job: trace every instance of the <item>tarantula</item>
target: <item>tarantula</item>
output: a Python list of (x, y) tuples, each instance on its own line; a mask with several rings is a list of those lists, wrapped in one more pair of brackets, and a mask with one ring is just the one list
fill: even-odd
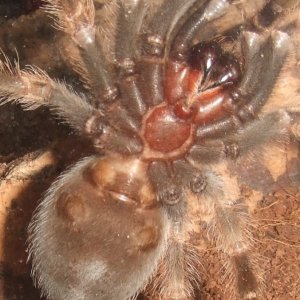
[[(208, 227), (212, 239), (228, 259), (227, 269), (233, 278), (237, 299), (257, 299), (260, 295), (260, 284), (251, 235), (251, 221), (240, 193), (239, 184), (229, 164), (238, 161), (250, 162), (246, 158), (260, 153), (265, 146), (299, 136), (299, 97), (280, 104), (270, 96), (279, 74), (291, 51), (289, 27), (277, 24), (266, 29), (255, 27), (251, 22), (245, 27), (244, 21), (254, 17), (267, 5), (265, 0), (235, 2), (223, 0), (166, 0), (152, 9), (147, 0), (130, 0), (118, 1), (119, 6), (116, 29), (114, 61), (104, 49), (99, 29), (95, 24), (95, 12), (92, 0), (72, 1), (49, 0), (45, 8), (55, 18), (56, 26), (70, 36), (77, 50), (70, 57), (74, 68), (81, 76), (87, 90), (86, 94), (79, 94), (62, 82), (54, 81), (42, 70), (31, 67), (22, 71), (7, 61), (1, 62), (0, 85), (1, 104), (14, 101), (31, 110), (44, 105), (79, 133), (93, 142), (95, 155), (84, 159), (68, 170), (51, 186), (34, 215), (29, 230), (29, 248), (33, 266), (33, 275), (42, 291), (50, 299), (132, 299), (146, 288), (150, 298), (182, 300), (194, 298), (194, 289), (199, 281), (199, 254), (190, 240), (201, 220)], [(226, 23), (221, 32), (216, 24), (241, 9), (241, 18)], [(229, 39), (222, 39), (219, 35), (228, 35)]]

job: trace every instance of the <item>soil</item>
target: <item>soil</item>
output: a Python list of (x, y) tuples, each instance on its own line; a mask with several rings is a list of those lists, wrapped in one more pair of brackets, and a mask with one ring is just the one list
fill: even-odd
[[(24, 112), (19, 106), (7, 105), (0, 107), (0, 226), (2, 249), (0, 253), (0, 300), (34, 300), (43, 299), (34, 285), (30, 275), (30, 263), (26, 263), (28, 254), (26, 248), (27, 228), (33, 212), (38, 202), (53, 180), (68, 166), (91, 151), (88, 143), (78, 139), (66, 125), (58, 124), (51, 116), (47, 108)], [(274, 300), (293, 300), (300, 299), (300, 214), (299, 161), (295, 161), (298, 165), (291, 176), (285, 177), (270, 191), (264, 195), (257, 195), (245, 186), (244, 196), (255, 199), (256, 204), (253, 209), (253, 217), (257, 220), (259, 225), (255, 233), (257, 244), (255, 251), (260, 254), (259, 263), (264, 273), (263, 299)], [(49, 19), (42, 12), (38, 10), (25, 15), (23, 7), (10, 6), (0, 6), (0, 47), (11, 58), (15, 56), (15, 49), (18, 49), (21, 66), (28, 64), (34, 64), (47, 71), (50, 76), (70, 81), (79, 90), (84, 88), (78, 83), (78, 76), (72, 72), (57, 45), (61, 45), (61, 35), (51, 28)], [(215, 300), (220, 299), (225, 300), (230, 298), (230, 291), (226, 289), (222, 279), (222, 260), (213, 246), (204, 251), (201, 270), (202, 280), (196, 299)], [(205, 231), (201, 236), (205, 240)]]

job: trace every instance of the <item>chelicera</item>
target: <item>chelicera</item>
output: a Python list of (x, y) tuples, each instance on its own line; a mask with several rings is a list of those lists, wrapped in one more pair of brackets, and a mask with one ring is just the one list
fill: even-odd
[[(51, 187), (37, 209), (30, 226), (30, 254), (33, 264), (33, 275), (42, 291), (48, 299), (110, 299), (119, 300), (135, 298), (147, 285), (150, 296), (176, 300), (192, 299), (199, 277), (197, 267), (199, 256), (189, 240), (192, 232), (191, 219), (195, 222), (201, 217), (190, 212), (192, 206), (198, 205), (217, 245), (227, 256), (239, 299), (258, 299), (259, 285), (251, 255), (251, 235), (247, 226), (247, 210), (237, 210), (240, 195), (236, 179), (226, 176), (223, 165), (227, 160), (236, 159), (248, 152), (286, 134), (299, 120), (297, 113), (285, 109), (275, 110), (260, 116), (261, 109), (266, 103), (289, 51), (289, 34), (274, 28), (259, 33), (253, 29), (238, 28), (237, 41), (241, 46), (242, 59), (226, 50), (219, 38), (214, 35), (204, 40), (198, 39), (202, 28), (211, 27), (237, 4), (224, 0), (165, 0), (148, 16), (149, 2), (144, 0), (119, 1), (114, 62), (105, 51), (94, 18), (94, 6), (92, 0), (70, 1), (49, 0), (45, 9), (55, 17), (56, 25), (72, 39), (76, 50), (70, 58), (74, 68), (81, 76), (87, 90), (86, 94), (78, 94), (64, 84), (53, 80), (42, 71), (34, 68), (22, 71), (6, 62), (1, 64), (0, 93), (3, 103), (15, 101), (30, 109), (44, 105), (50, 107), (55, 115), (61, 118), (79, 133), (94, 142), (95, 155), (82, 160), (62, 175)], [(258, 2), (256, 11), (246, 4), (240, 4), (244, 14), (258, 13), (265, 5), (264, 1)], [(232, 22), (230, 29), (240, 24)]]

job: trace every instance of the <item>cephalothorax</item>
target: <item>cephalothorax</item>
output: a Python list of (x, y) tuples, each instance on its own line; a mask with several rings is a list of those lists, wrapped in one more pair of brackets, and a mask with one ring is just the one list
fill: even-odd
[[(47, 11), (54, 16), (57, 26), (70, 36), (77, 47), (77, 52), (71, 57), (74, 68), (81, 76), (88, 91), (86, 95), (78, 94), (64, 84), (53, 80), (42, 71), (34, 68), (22, 71), (6, 62), (1, 63), (0, 94), (3, 103), (15, 101), (30, 109), (45, 105), (82, 135), (90, 139), (94, 144), (95, 156), (85, 158), (61, 176), (49, 190), (37, 209), (30, 227), (30, 253), (33, 264), (33, 273), (38, 285), (49, 299), (109, 299), (120, 300), (133, 298), (146, 287), (150, 296), (176, 300), (193, 299), (193, 290), (197, 285), (199, 256), (189, 237), (200, 219), (211, 227), (212, 238), (229, 259), (229, 269), (233, 270), (237, 299), (259, 299), (259, 281), (255, 275), (255, 264), (250, 254), (251, 244), (246, 208), (241, 206), (239, 189), (235, 179), (226, 168), (226, 162), (238, 159), (267, 144), (298, 134), (300, 99), (296, 99), (291, 106), (271, 107), (267, 102), (290, 50), (290, 37), (286, 27), (270, 26), (267, 30), (257, 29), (253, 24), (239, 27), (245, 20), (254, 18), (269, 1), (242, 1), (238, 4), (223, 0), (166, 0), (149, 11), (149, 0), (119, 0), (114, 59), (109, 62), (94, 19), (94, 8), (92, 0), (68, 1), (48, 0)], [(241, 18), (230, 22), (219, 33), (214, 24), (234, 10), (241, 10)], [(230, 39), (219, 38), (225, 32)]]

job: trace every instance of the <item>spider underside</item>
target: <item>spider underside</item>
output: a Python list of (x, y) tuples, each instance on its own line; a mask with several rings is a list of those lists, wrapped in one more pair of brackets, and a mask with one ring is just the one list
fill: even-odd
[[(53, 80), (40, 70), (32, 68), (22, 71), (6, 62), (1, 63), (0, 94), (3, 103), (14, 101), (21, 103), (26, 109), (34, 109), (42, 105), (50, 107), (53, 113), (94, 143), (95, 156), (86, 158), (64, 173), (49, 190), (37, 209), (30, 226), (30, 254), (33, 264), (33, 275), (44, 294), (50, 299), (132, 299), (145, 288), (150, 297), (175, 300), (192, 299), (200, 277), (198, 270), (200, 258), (196, 248), (190, 241), (190, 235), (196, 231), (200, 219), (205, 223), (217, 248), (228, 257), (227, 275), (231, 277), (235, 297), (245, 299), (256, 299), (260, 297), (261, 280), (255, 256), (252, 252), (254, 242), (251, 236), (251, 223), (246, 206), (240, 198), (239, 184), (226, 163), (245, 158), (249, 153), (258, 155), (264, 146), (299, 136), (299, 99), (288, 106), (268, 108), (268, 100), (284, 63), (288, 58), (290, 47), (290, 35), (282, 29), (259, 30), (249, 26), (240, 30), (236, 38), (240, 45), (240, 54), (233, 55), (223, 46), (225, 42), (213, 36), (201, 40), (200, 30), (211, 27), (235, 6), (228, 1), (166, 0), (148, 17), (149, 2), (145, 1), (120, 1), (116, 32), (115, 59), (112, 64), (103, 48), (97, 27), (94, 23), (94, 9), (92, 1), (49, 1), (46, 10), (56, 18), (56, 25), (72, 38), (77, 50), (71, 57), (74, 68), (81, 76), (88, 91), (86, 95), (78, 94), (64, 84)], [(258, 12), (267, 1), (257, 1)], [(226, 32), (239, 25), (235, 22)], [(241, 5), (247, 13), (247, 4)]]

